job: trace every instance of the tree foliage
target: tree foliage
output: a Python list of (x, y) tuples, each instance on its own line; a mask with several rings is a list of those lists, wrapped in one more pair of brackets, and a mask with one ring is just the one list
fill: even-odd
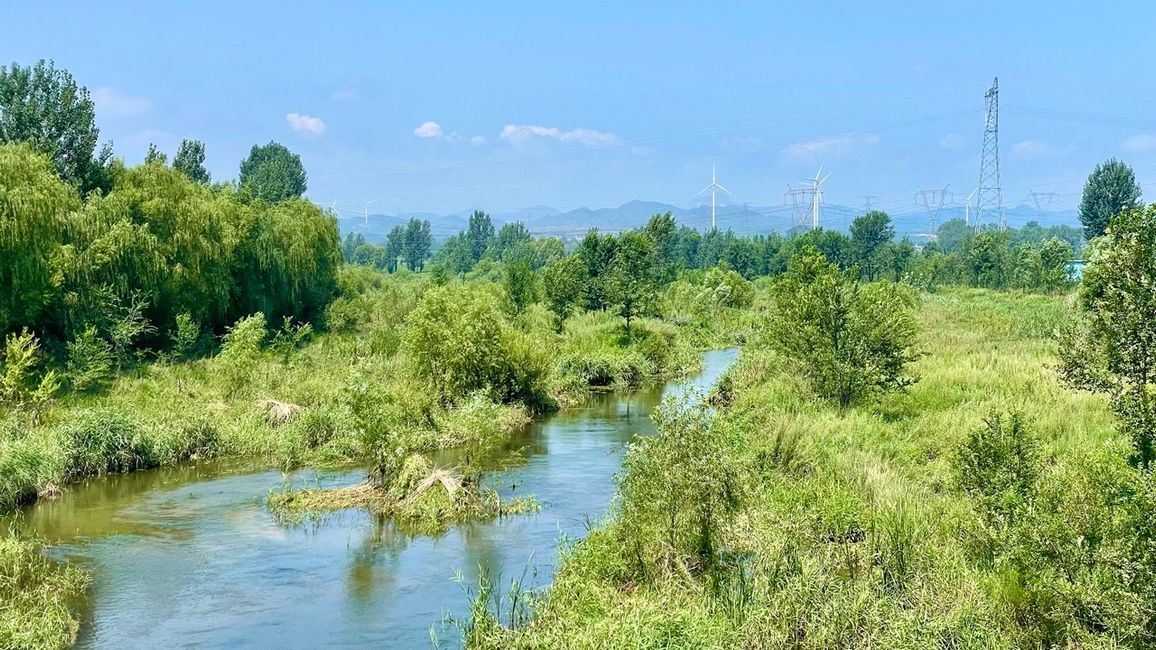
[(183, 139), (180, 144), (174, 157), (172, 167), (195, 183), (208, 185), (211, 179), (210, 174), (204, 165), (205, 157), (205, 148), (204, 143), (198, 140)]
[(253, 146), (248, 157), (241, 163), (239, 180), (240, 188), (252, 196), (272, 203), (302, 196), (307, 188), (307, 177), (299, 156), (293, 153), (283, 145), (272, 141), (265, 146)]
[(1104, 234), (1112, 218), (1126, 210), (1140, 205), (1141, 189), (1130, 166), (1116, 159), (1112, 158), (1098, 165), (1089, 176), (1085, 184), (1079, 208), (1079, 218), (1085, 229), (1085, 235), (1088, 240)]
[(1156, 206), (1127, 210), (1113, 219), (1104, 236), (1093, 248), (1078, 297), (1079, 310), (1061, 332), (1061, 374), (1071, 386), (1110, 395), (1113, 409), (1134, 443), (1136, 464), (1151, 467), (1156, 458), (1156, 293)]
[(29, 326), (37, 323), (54, 298), (59, 286), (56, 262), (61, 253), (60, 245), (68, 228), (70, 213), (79, 206), (74, 190), (58, 178), (48, 158), (38, 154), (30, 145), (0, 146), (0, 333), (11, 331), (17, 326)]
[(607, 280), (606, 291), (608, 302), (625, 321), (627, 335), (631, 332), (630, 327), (632, 319), (652, 313), (656, 309), (658, 296), (657, 287), (658, 257), (654, 242), (644, 232), (629, 232), (622, 235), (618, 242)]
[(557, 326), (560, 332), (565, 321), (581, 303), (587, 276), (587, 270), (580, 256), (570, 255), (552, 263), (543, 269), (543, 281), (547, 303), (557, 318)]
[(878, 279), (883, 266), (882, 253), (884, 249), (893, 239), (895, 232), (889, 216), (885, 212), (874, 210), (855, 218), (850, 226), (851, 246), (854, 261), (868, 280)]
[(915, 359), (916, 324), (914, 314), (915, 292), (891, 283), (864, 285), (826, 261), (818, 251), (811, 248), (792, 260), (788, 272), (773, 285), (772, 294), (777, 310), (768, 330), (768, 343), (798, 365), (817, 393), (846, 407), (872, 392), (905, 387), (915, 380), (906, 373), (906, 365)]
[(87, 89), (78, 85), (70, 73), (56, 67), (52, 61), (39, 60), (33, 67), (23, 67), (15, 63), (8, 67), (0, 67), (0, 143), (27, 142), (37, 151), (48, 156), (61, 178), (85, 192), (97, 184), (98, 168), (110, 158), (108, 154), (94, 155), (100, 131), (96, 126), (94, 105)]

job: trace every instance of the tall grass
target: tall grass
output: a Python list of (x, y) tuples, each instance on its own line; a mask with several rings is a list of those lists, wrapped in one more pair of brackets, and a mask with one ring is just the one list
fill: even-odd
[[(843, 411), (813, 398), (805, 382), (787, 372), (782, 359), (756, 343), (746, 347), (719, 393), (714, 429), (729, 431), (736, 441), (726, 459), (743, 486), (742, 509), (720, 522), (718, 570), (698, 576), (681, 572), (643, 575), (633, 569), (640, 549), (656, 542), (663, 529), (629, 523), (629, 490), (622, 492), (609, 520), (564, 555), (554, 586), (534, 602), (535, 619), (517, 634), (488, 625), (473, 630), (472, 647), (547, 648), (830, 648), (834, 647), (967, 648), (1143, 645), (1152, 640), (1152, 608), (1138, 605), (1154, 568), (1143, 552), (1143, 523), (1145, 478), (1128, 471), (1121, 441), (1103, 399), (1063, 389), (1055, 376), (1052, 332), (1064, 314), (1064, 299), (963, 289), (925, 295), (919, 318), (921, 358), (912, 368), (919, 381), (904, 392), (888, 394)], [(977, 544), (984, 525), (977, 503), (955, 480), (960, 447), (991, 412), (1013, 410), (1030, 422), (1043, 457), (1051, 463), (1034, 503), (1036, 518), (994, 563)], [(673, 456), (664, 471), (676, 476), (691, 469)], [(1127, 579), (1108, 576), (1114, 566), (1127, 571)], [(1094, 530), (1107, 537), (1090, 547)]]

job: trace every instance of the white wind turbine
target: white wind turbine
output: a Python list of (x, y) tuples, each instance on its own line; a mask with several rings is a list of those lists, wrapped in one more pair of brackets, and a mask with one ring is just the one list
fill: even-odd
[(978, 190), (978, 187), (968, 194), (965, 205), (965, 226), (970, 226), (970, 210), (972, 199), (975, 194)]
[(820, 178), (822, 174), (822, 165), (821, 165), (814, 179), (803, 181), (812, 185), (812, 229), (815, 230), (819, 228), (820, 222), (820, 213), (822, 200), (821, 185), (829, 178), (830, 173)]
[(733, 194), (725, 188), (717, 183), (716, 178), (715, 167), (712, 163), (712, 183), (698, 192), (699, 196), (709, 190), (711, 193), (711, 220), (712, 230), (716, 229), (716, 192), (720, 190), (733, 197)]

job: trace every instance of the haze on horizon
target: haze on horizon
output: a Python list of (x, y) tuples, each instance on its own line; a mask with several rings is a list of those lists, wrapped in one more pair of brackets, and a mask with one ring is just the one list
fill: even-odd
[[(710, 180), (711, 164), (738, 203), (781, 205), (786, 184), (812, 176), (820, 163), (832, 176), (824, 191), (826, 202), (857, 206), (870, 194), (878, 207), (893, 211), (914, 210), (914, 191), (950, 184), (959, 203), (977, 183), (985, 85), (1000, 77), (1000, 130), (1005, 205), (1025, 203), (1030, 190), (1058, 193), (1053, 209), (1072, 209), (1091, 166), (1113, 155), (1131, 164), (1147, 194), (1156, 194), (1156, 87), (1133, 82), (1136, 66), (1151, 64), (1147, 31), (1156, 18), (1156, 5), (1134, 1), (1038, 10), (985, 1), (948, 8), (887, 1), (859, 8), (826, 1), (788, 11), (746, 1), (720, 10), (704, 3), (675, 12), (663, 3), (587, 3), (579, 7), (503, 3), (484, 6), (354, 3), (333, 10), (323, 5), (207, 2), (185, 7), (115, 2), (118, 10), (91, 13), (75, 2), (61, 7), (52, 30), (8, 30), (0, 46), (0, 61), (27, 64), (50, 57), (93, 91), (101, 134), (129, 164), (142, 160), (150, 142), (171, 154), (183, 137), (203, 140), (213, 179), (231, 179), (251, 146), (277, 140), (299, 153), (309, 174), (309, 198), (347, 214), (359, 214), (370, 199), (376, 212), (458, 212), (478, 207), (497, 212), (544, 204), (560, 208), (615, 206), (637, 198), (687, 206)], [(36, 5), (7, 7), (10, 26), (38, 20)], [(1085, 38), (1089, 25), (1112, 25), (1112, 40)]]

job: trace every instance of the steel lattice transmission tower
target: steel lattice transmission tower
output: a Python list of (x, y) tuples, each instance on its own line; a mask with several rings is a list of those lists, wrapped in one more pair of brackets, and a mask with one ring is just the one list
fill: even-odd
[(926, 190), (922, 189), (915, 195), (921, 199), (924, 207), (928, 215), (929, 225), (929, 233), (934, 234), (937, 232), (938, 224), (938, 218), (944, 204), (951, 201), (952, 194), (949, 189), (948, 185), (941, 189)]
[(810, 219), (810, 211), (813, 200), (814, 189), (809, 187), (796, 188), (788, 184), (787, 191), (784, 196), (784, 202), (788, 203), (792, 206), (794, 218), (794, 226), (800, 230), (805, 229)]
[(1002, 200), (1002, 190), (1000, 170), (998, 135), (998, 78), (993, 78), (993, 84), (985, 91), (985, 124), (981, 157), (981, 164), (976, 211), (974, 223), (977, 229), (981, 227), (985, 220), (993, 221), (1002, 229), (1006, 228)]

